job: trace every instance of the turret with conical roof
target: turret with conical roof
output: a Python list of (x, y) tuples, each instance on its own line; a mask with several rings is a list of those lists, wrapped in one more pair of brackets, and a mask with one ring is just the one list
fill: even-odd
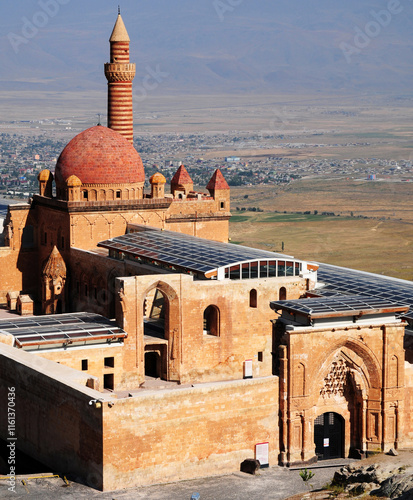
[(181, 194), (188, 195), (189, 192), (193, 190), (193, 181), (189, 174), (184, 165), (181, 165), (176, 172), (173, 177), (171, 181), (171, 192), (175, 198), (175, 196)]
[(220, 169), (216, 169), (208, 184), (206, 186), (211, 196), (217, 201), (219, 210), (224, 210), (229, 212), (230, 208), (230, 188), (222, 173)]
[(105, 63), (105, 74), (108, 81), (108, 127), (120, 133), (133, 144), (133, 114), (132, 91), (132, 84), (136, 71), (136, 65), (130, 63), (129, 52), (130, 39), (122, 18), (119, 12), (115, 25), (110, 38), (110, 63)]

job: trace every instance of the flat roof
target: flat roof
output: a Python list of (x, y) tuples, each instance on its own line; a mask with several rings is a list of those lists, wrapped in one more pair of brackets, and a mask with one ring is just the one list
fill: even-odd
[(246, 263), (262, 261), (288, 261), (302, 264), (303, 261), (295, 259), (291, 256), (229, 243), (223, 243), (170, 231), (163, 230), (148, 226), (136, 224), (129, 226), (129, 233), (124, 235), (100, 242), (98, 246), (140, 258), (147, 262), (156, 262), (171, 266), (175, 269), (181, 269), (203, 274), (208, 278), (217, 275), (219, 269), (228, 268)]
[(107, 341), (114, 340), (119, 340), (127, 337), (127, 334), (113, 322), (97, 314), (91, 313), (82, 312), (76, 313), (41, 316), (34, 316), (14, 319), (0, 320), (0, 333), (6, 333), (14, 336), (17, 347), (24, 348), (56, 344), (65, 344), (69, 345), (74, 343), (96, 341), (103, 340)]
[(331, 297), (323, 297), (300, 299), (287, 301), (275, 301), (271, 302), (271, 308), (275, 310), (283, 310), (304, 315), (310, 318), (324, 318), (354, 316), (360, 316), (374, 314), (379, 314), (405, 312), (409, 309), (409, 305), (402, 305), (386, 299), (371, 297), (365, 297), (358, 295), (349, 295), (337, 296)]

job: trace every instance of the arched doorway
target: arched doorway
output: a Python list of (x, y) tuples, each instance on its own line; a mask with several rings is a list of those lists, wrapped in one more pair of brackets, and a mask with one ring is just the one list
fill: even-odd
[(334, 412), (328, 412), (316, 417), (314, 424), (314, 440), (316, 449), (316, 453), (318, 460), (324, 460), (344, 457), (343, 456), (344, 444), (344, 433), (345, 429), (344, 420), (340, 415)]
[[(159, 354), (157, 373), (157, 377), (170, 381), (179, 381), (180, 354), (178, 331), (179, 333), (179, 301), (175, 291), (168, 285), (162, 282), (157, 282), (154, 286), (150, 287), (142, 297), (144, 343), (146, 352), (155, 351)], [(150, 357), (145, 357), (145, 375), (149, 376), (146, 368), (146, 364), (150, 367), (152, 362)]]

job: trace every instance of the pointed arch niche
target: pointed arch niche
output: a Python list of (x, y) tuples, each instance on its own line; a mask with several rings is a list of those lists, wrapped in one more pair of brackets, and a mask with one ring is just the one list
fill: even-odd
[(177, 294), (171, 286), (163, 282), (157, 282), (147, 289), (142, 299), (144, 349), (145, 377), (158, 378), (173, 381), (179, 381), (180, 375), (179, 367), (180, 363), (180, 348), (179, 299)]

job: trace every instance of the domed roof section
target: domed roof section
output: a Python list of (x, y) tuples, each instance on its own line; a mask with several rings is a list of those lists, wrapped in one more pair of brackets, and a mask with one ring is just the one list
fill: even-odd
[(53, 174), (47, 169), (43, 169), (38, 175), (38, 181), (43, 182), (47, 182), (51, 177), (53, 180)]
[(144, 182), (145, 176), (143, 164), (139, 155), (130, 142), (117, 132), (104, 126), (98, 125), (83, 131), (72, 139), (63, 150), (57, 162), (55, 172), (56, 184), (64, 188), (67, 179), (74, 174), (83, 184), (131, 184)]
[(166, 181), (165, 177), (160, 173), (158, 172), (153, 175), (152, 176), (149, 181), (151, 185), (152, 184), (165, 184), (166, 182)]
[(80, 180), (77, 176), (73, 175), (71, 175), (66, 181), (67, 186), (70, 187), (80, 187), (82, 184)]

